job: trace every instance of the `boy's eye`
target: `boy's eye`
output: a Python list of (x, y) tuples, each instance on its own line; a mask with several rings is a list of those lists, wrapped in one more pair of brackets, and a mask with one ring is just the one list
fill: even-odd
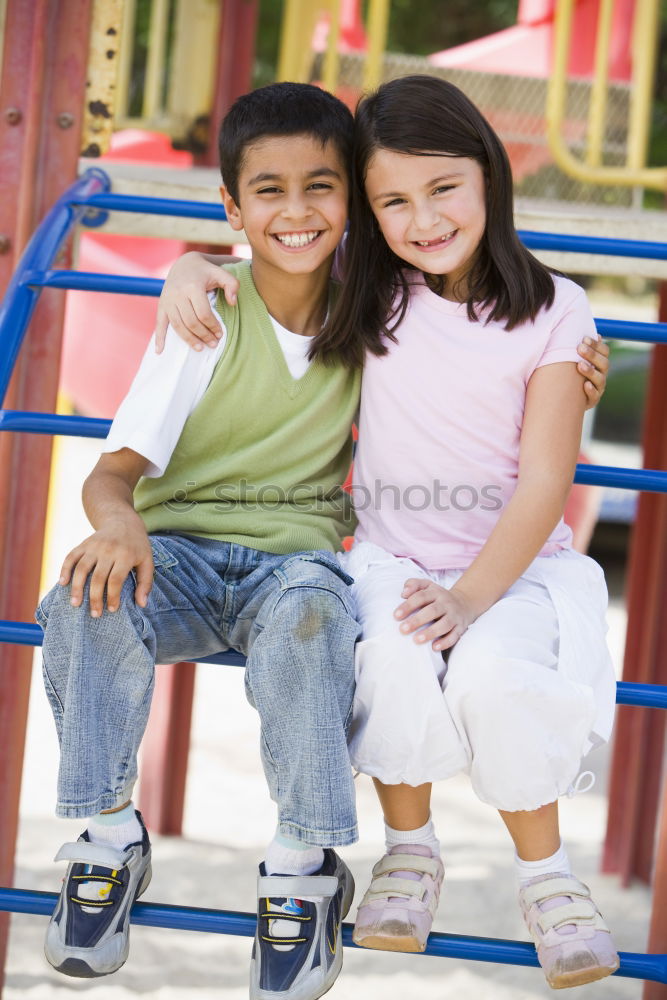
[(310, 189), (319, 190), (333, 190), (333, 185), (329, 183), (325, 182), (313, 182), (310, 186), (309, 184)]
[(263, 187), (257, 190), (257, 194), (274, 194), (279, 192), (281, 190), (276, 186), (271, 186), (267, 187)]

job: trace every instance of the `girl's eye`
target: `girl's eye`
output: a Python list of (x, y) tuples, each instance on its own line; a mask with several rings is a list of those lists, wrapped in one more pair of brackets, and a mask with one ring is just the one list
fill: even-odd
[(447, 192), (454, 189), (456, 185), (443, 185), (435, 188), (434, 194), (446, 193)]
[(397, 205), (404, 204), (406, 199), (398, 198), (394, 198), (387, 202), (383, 207), (388, 208)]

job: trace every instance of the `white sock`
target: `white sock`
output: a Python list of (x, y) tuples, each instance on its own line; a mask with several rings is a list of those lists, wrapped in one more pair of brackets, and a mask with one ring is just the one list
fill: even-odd
[(122, 848), (142, 840), (143, 832), (132, 803), (130, 802), (125, 808), (113, 813), (98, 813), (90, 819), (87, 829), (89, 838), (92, 843)]
[(523, 861), (515, 851), (515, 863), (517, 876), (521, 885), (536, 877), (556, 873), (571, 874), (570, 864), (566, 850), (562, 842), (559, 848), (552, 856), (536, 861)]
[(440, 843), (436, 835), (434, 825), (430, 816), (428, 822), (421, 827), (410, 831), (402, 831), (396, 830), (385, 823), (385, 833), (387, 853), (393, 847), (402, 844), (406, 845), (411, 844), (423, 845), (429, 848), (433, 857), (440, 857)]
[(302, 875), (311, 875), (320, 870), (324, 861), (324, 850), (320, 847), (314, 846), (276, 832), (274, 837), (267, 849), (265, 856), (265, 865), (267, 874)]
[[(314, 846), (276, 832), (265, 853), (265, 867), (268, 875), (280, 874), (285, 875), (311, 875), (320, 870), (324, 861), (324, 852), (322, 848)], [(277, 939), (298, 937), (302, 929), (298, 921), (288, 918), (291, 912), (300, 913), (304, 901), (288, 899), (286, 904), (276, 909), (278, 916), (269, 922), (269, 936)], [(275, 951), (292, 951), (295, 944), (273, 944)], [(303, 897), (310, 902), (318, 902), (322, 897)], [(269, 911), (275, 907), (268, 899), (266, 906)]]
[[(143, 832), (131, 802), (125, 808), (113, 813), (100, 813), (90, 819), (87, 830), (90, 841), (94, 844), (123, 848), (142, 839)], [(91, 906), (81, 908), (87, 913), (101, 913), (107, 905), (113, 882), (96, 879), (88, 881), (81, 880), (78, 884), (77, 894), (80, 899), (91, 900)], [(84, 869), (85, 874), (92, 873), (93, 865), (87, 865)]]

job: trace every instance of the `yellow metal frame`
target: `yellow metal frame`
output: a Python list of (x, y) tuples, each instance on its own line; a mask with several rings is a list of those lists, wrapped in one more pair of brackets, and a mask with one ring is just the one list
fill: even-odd
[[(327, 44), (322, 75), (322, 82), (326, 89), (334, 92), (338, 79), (341, 0), (286, 0), (283, 13), (277, 79), (307, 82), (312, 55), (312, 35), (319, 15), (327, 12), (330, 18)], [(369, 0), (367, 22), (368, 50), (364, 71), (363, 86), (365, 91), (376, 88), (381, 83), (383, 58), (386, 47), (390, 0)]]
[(570, 46), (574, 0), (559, 0), (556, 11), (554, 42), (554, 66), (548, 89), (546, 115), (548, 142), (556, 163), (565, 173), (585, 182), (606, 185), (636, 186), (661, 190), (667, 188), (667, 168), (654, 168), (645, 166), (653, 94), (659, 10), (659, 0), (636, 0), (633, 34), (633, 70), (626, 166), (601, 166), (601, 153), (605, 122), (609, 47), (613, 0), (601, 0), (599, 16), (594, 78), (590, 102), (588, 146), (585, 161), (577, 159), (568, 148), (563, 137), (567, 89), (567, 65)]
[(118, 62), (123, 48), (123, 0), (95, 0), (92, 16), (88, 65), (82, 133), (82, 152), (97, 155), (106, 152), (110, 145), (117, 108), (117, 83), (119, 72)]
[(126, 117), (129, 103), (129, 93), (134, 45), (133, 45), (136, 17), (136, 0), (124, 0), (122, 12), (121, 35), (121, 43), (119, 52), (117, 86), (117, 115), (122, 118)]
[(1, 72), (4, 49), (4, 41), (5, 25), (7, 9), (7, 0), (0, 0), (0, 70)]
[(170, 6), (169, 0), (152, 0), (150, 17), (149, 34), (150, 43), (148, 47), (142, 114), (143, 119), (155, 120), (163, 107), (164, 72), (166, 61), (169, 10)]

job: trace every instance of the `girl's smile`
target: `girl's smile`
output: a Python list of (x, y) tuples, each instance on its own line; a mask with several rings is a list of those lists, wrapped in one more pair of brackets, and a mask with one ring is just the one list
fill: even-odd
[(436, 251), (447, 245), (451, 244), (457, 234), (457, 230), (454, 230), (442, 237), (438, 237), (432, 240), (422, 241), (416, 241), (416, 245), (422, 250), (429, 252)]
[(407, 263), (428, 273), (448, 276), (445, 297), (464, 296), (465, 288), (454, 288), (467, 274), (483, 236), (486, 220), (485, 187), (483, 170), (474, 159), (441, 155), (413, 155), (380, 148), (371, 158), (366, 175), (366, 192), (385, 239), (393, 252)]

